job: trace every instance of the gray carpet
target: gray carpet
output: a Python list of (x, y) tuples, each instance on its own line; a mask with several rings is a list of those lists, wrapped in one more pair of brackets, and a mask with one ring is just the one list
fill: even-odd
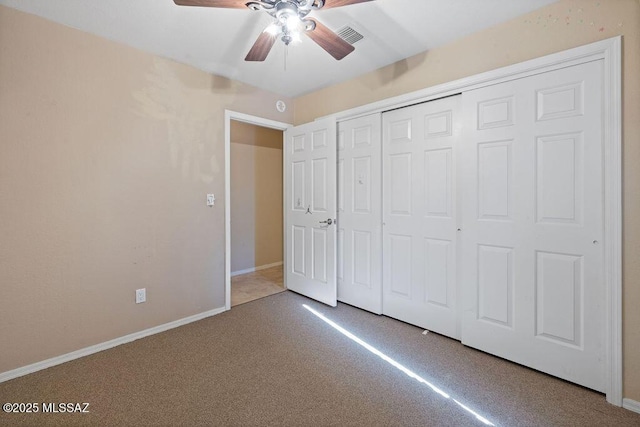
[[(498, 426), (640, 426), (640, 415), (608, 404), (602, 395), (466, 347), (455, 341), (388, 318), (374, 315), (342, 304), (332, 309), (290, 292), (285, 292), (236, 307), (229, 312), (71, 362), (0, 384), (0, 402), (90, 402), (89, 414), (0, 414), (0, 425), (183, 425), (260, 426), (264, 425), (469, 426), (485, 424), (456, 401)], [(412, 378), (335, 330), (302, 307), (307, 304), (408, 368), (449, 396), (445, 398), (427, 385)]]

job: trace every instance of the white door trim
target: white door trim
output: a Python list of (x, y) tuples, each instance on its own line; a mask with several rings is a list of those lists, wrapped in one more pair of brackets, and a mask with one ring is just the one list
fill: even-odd
[(339, 121), (411, 105), (503, 82), (596, 60), (603, 60), (604, 90), (603, 99), (604, 173), (604, 265), (607, 299), (606, 321), (607, 385), (606, 396), (609, 403), (622, 406), (622, 217), (622, 95), (621, 91), (622, 77), (622, 58), (621, 54), (622, 38), (619, 36), (520, 63), (409, 93), (329, 115)]
[[(291, 124), (276, 121), (229, 110), (225, 110), (225, 144), (224, 148), (225, 158), (225, 210), (224, 214), (225, 222), (225, 252), (224, 256), (225, 260), (225, 310), (230, 310), (231, 306), (231, 217), (230, 201), (231, 183), (230, 167), (231, 169), (231, 154), (230, 150), (231, 136), (231, 120), (234, 120), (251, 124), (283, 131), (292, 126)], [(284, 143), (284, 134), (283, 136), (283, 145)], [(284, 154), (284, 145), (283, 147), (283, 156)]]

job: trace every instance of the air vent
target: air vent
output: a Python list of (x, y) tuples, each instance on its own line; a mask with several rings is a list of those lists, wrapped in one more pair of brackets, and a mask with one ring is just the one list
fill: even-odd
[(350, 26), (345, 26), (337, 31), (337, 33), (342, 39), (346, 41), (352, 45), (364, 38), (362, 34), (359, 33)]

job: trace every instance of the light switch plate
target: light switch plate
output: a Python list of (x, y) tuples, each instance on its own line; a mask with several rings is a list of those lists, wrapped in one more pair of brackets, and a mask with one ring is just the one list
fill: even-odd
[(207, 194), (207, 206), (212, 207), (210, 206), (214, 206), (215, 202), (215, 198), (214, 194)]

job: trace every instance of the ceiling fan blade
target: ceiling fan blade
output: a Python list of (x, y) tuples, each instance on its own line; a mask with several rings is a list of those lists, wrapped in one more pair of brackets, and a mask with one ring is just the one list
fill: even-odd
[(308, 19), (315, 22), (315, 29), (304, 33), (308, 36), (316, 43), (335, 58), (336, 60), (340, 60), (355, 50), (353, 46), (341, 38), (331, 30), (316, 20), (312, 19)]
[(373, 0), (325, 0), (325, 3), (322, 9), (334, 8), (339, 7), (365, 2), (371, 1)]
[(267, 32), (262, 32), (246, 56), (245, 61), (264, 61), (268, 55), (276, 40), (276, 37), (272, 35)]
[(174, 0), (174, 4), (182, 6), (196, 6), (207, 7), (230, 8), (247, 8), (246, 3), (250, 0)]

